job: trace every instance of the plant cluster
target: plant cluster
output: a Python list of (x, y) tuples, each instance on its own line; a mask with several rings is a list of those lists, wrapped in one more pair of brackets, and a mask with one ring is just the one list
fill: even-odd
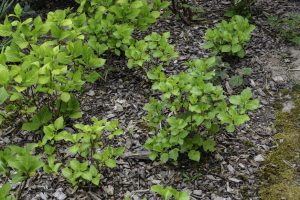
[[(168, 41), (169, 33), (160, 34), (152, 33), (140, 40), (135, 38), (133, 33), (138, 30), (144, 31), (158, 19), (161, 10), (170, 4), (161, 0), (155, 0), (150, 3), (146, 0), (74, 0), (80, 5), (76, 13), (68, 9), (49, 12), (45, 20), (40, 17), (21, 19), (23, 10), (19, 4), (14, 7), (14, 14), (8, 15), (0, 26), (0, 36), (9, 39), (11, 43), (0, 52), (0, 125), (5, 126), (12, 118), (20, 118), (23, 130), (40, 133), (41, 140), (36, 143), (25, 147), (9, 146), (0, 151), (0, 174), (7, 183), (0, 188), (0, 197), (7, 199), (14, 199), (10, 192), (11, 184), (20, 183), (16, 198), (20, 197), (27, 180), (35, 175), (40, 169), (55, 176), (62, 174), (70, 184), (76, 187), (83, 185), (99, 185), (105, 169), (117, 167), (117, 159), (125, 151), (124, 147), (118, 147), (112, 142), (124, 132), (119, 127), (117, 120), (109, 121), (92, 118), (93, 124), (88, 125), (79, 123), (67, 125), (73, 127), (78, 131), (70, 132), (66, 127), (66, 123), (81, 117), (80, 104), (76, 96), (83, 90), (86, 83), (93, 83), (101, 77), (98, 69), (104, 67), (106, 62), (111, 63), (112, 56), (122, 56), (127, 59), (129, 68), (140, 67), (148, 70), (147, 66), (156, 64), (157, 67), (148, 71), (148, 78), (153, 81), (152, 89), (160, 94), (155, 98), (151, 98), (145, 109), (149, 114), (145, 117), (149, 126), (156, 134), (147, 140), (145, 148), (151, 151), (150, 158), (154, 161), (158, 156), (163, 164), (169, 160), (177, 161), (180, 153), (187, 153), (190, 160), (199, 161), (201, 157), (201, 152), (214, 152), (216, 144), (212, 136), (224, 129), (229, 132), (233, 132), (235, 128), (249, 120), (247, 112), (256, 109), (259, 105), (258, 100), (253, 100), (250, 89), (245, 89), (239, 95), (225, 96), (222, 86), (214, 84), (215, 71), (218, 61), (215, 57), (194, 60), (187, 63), (188, 71), (168, 76), (164, 70), (178, 54)], [(247, 20), (236, 15), (229, 23), (224, 21), (213, 30), (209, 30), (206, 35), (206, 47), (218, 53), (227, 53), (243, 57), (245, 53), (243, 48), (254, 28)], [(170, 187), (153, 186), (152, 191), (157, 193), (165, 199), (189, 200), (187, 193), (178, 191)], [(67, 150), (66, 156), (71, 156), (71, 159), (59, 161), (56, 149), (63, 145)], [(35, 148), (44, 151), (43, 156), (33, 154)]]
[(240, 15), (248, 18), (251, 17), (251, 6), (257, 1), (255, 0), (231, 0), (231, 4), (230, 8), (226, 11), (225, 16), (232, 17), (236, 15)]
[(24, 129), (33, 131), (37, 130), (50, 121), (53, 117), (61, 115), (67, 115), (72, 118), (79, 118), (81, 114), (76, 105), (76, 100), (73, 93), (80, 90), (85, 82), (93, 82), (95, 76), (99, 77), (95, 69), (104, 65), (105, 60), (99, 57), (92, 51), (84, 40), (84, 35), (76, 28), (71, 20), (66, 18), (67, 11), (59, 10), (48, 14), (47, 20), (44, 23), (40, 17), (36, 17), (35, 19), (29, 18), (24, 21), (19, 20), (23, 9), (18, 5), (15, 8), (15, 14), (10, 16), (15, 19), (12, 22), (7, 16), (3, 24), (0, 27), (0, 37), (12, 37), (10, 45), (3, 50), (0, 54), (1, 59), (0, 68), (1, 73), (0, 78), (0, 104), (5, 107), (1, 112), (1, 116), (0, 121), (15, 116), (25, 116), (28, 123), (23, 124)]
[(227, 55), (237, 56), (241, 58), (245, 57), (245, 52), (244, 47), (246, 43), (250, 41), (252, 31), (255, 29), (255, 26), (250, 24), (247, 19), (240, 16), (236, 15), (228, 22), (224, 20), (216, 25), (216, 28), (208, 29), (204, 37), (205, 41), (204, 48), (212, 50), (213, 53)]
[(275, 29), (284, 40), (286, 40), (295, 44), (300, 44), (300, 13), (289, 13), (285, 16), (272, 16), (268, 18), (269, 23), (273, 29)]
[(169, 199), (174, 198), (176, 200), (188, 200), (190, 199), (189, 195), (185, 192), (178, 191), (170, 186), (164, 187), (160, 185), (155, 185), (151, 187), (151, 191), (156, 193), (160, 195), (164, 200), (171, 200)]
[(128, 67), (143, 66), (143, 63), (153, 58), (164, 64), (169, 64), (170, 60), (177, 56), (172, 45), (168, 44), (168, 34), (161, 35), (154, 33), (141, 40), (135, 40), (132, 35), (133, 31), (137, 29), (145, 29), (154, 22), (159, 15), (159, 10), (167, 6), (167, 3), (157, 0), (151, 5), (141, 0), (134, 1), (93, 1), (89, 2), (79, 1), (78, 13), (73, 13), (69, 10), (58, 10), (54, 12), (49, 12), (45, 21), (39, 17), (21, 20), (22, 9), (18, 3), (14, 10), (15, 13), (8, 16), (0, 27), (0, 36), (11, 39), (10, 45), (1, 51), (0, 76), (0, 104), (2, 108), (0, 112), (0, 122), (16, 116), (23, 116), (28, 123), (23, 124), (23, 129), (33, 131), (38, 129), (59, 116), (74, 118), (81, 117), (80, 107), (73, 93), (80, 91), (86, 82), (93, 83), (102, 76), (96, 69), (104, 66), (106, 60), (102, 58), (107, 56), (102, 54), (112, 51), (119, 55), (123, 52), (128, 58)]
[(80, 4), (78, 11), (87, 17), (86, 31), (89, 36), (89, 45), (99, 54), (106, 52), (113, 52), (117, 55), (119, 55), (127, 49), (130, 45), (135, 43), (135, 40), (132, 34), (136, 30), (146, 30), (149, 26), (155, 22), (160, 15), (160, 10), (167, 7), (169, 3), (165, 1), (157, 0), (153, 1), (153, 4), (149, 4), (147, 0), (124, 0), (115, 1), (111, 0), (107, 1), (95, 0), (90, 1), (82, 0), (76, 0), (76, 2)]
[(16, 183), (21, 182), (17, 194), (17, 198), (19, 198), (26, 183), (29, 178), (35, 176), (36, 172), (45, 164), (41, 160), (40, 156), (36, 156), (32, 155), (32, 152), (37, 145), (27, 145), (26, 147), (10, 146), (6, 147), (4, 150), (0, 151), (0, 175), (7, 183), (3, 185), (0, 189), (0, 195), (1, 199), (9, 200), (10, 199), (14, 199), (14, 195), (10, 195), (11, 185), (8, 183), (10, 179), (12, 183)]
[(222, 87), (218, 85), (215, 85), (211, 82), (215, 75), (213, 68), (217, 63), (215, 56), (207, 59), (198, 59), (187, 63), (189, 68), (187, 72), (182, 72), (176, 75), (166, 76), (161, 67), (159, 67), (148, 73), (148, 78), (154, 81), (152, 89), (161, 93), (160, 98), (152, 98), (149, 103), (144, 106), (148, 114), (146, 119), (150, 127), (155, 131), (156, 135), (146, 141), (145, 148), (151, 151), (150, 158), (154, 161), (159, 155), (161, 162), (165, 163), (169, 160), (177, 161), (179, 153), (188, 153), (188, 157), (192, 160), (199, 161), (201, 156), (200, 148), (205, 152), (214, 152), (216, 143), (210, 137), (221, 130), (221, 125), (225, 126), (226, 131), (233, 132), (236, 127), (248, 121), (247, 111), (253, 110), (259, 107), (258, 100), (252, 100), (252, 95), (250, 89), (246, 89), (239, 95), (229, 97), (225, 96)]

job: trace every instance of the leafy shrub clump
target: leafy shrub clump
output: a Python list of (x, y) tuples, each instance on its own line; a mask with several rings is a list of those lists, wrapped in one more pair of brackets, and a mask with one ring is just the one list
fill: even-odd
[(190, 197), (187, 193), (187, 192), (178, 191), (170, 186), (164, 187), (160, 185), (154, 185), (151, 187), (151, 191), (156, 193), (160, 195), (164, 200), (168, 200), (172, 198), (174, 198), (176, 200), (189, 200), (190, 198)]
[(81, 117), (81, 114), (78, 103), (73, 94), (75, 91), (80, 91), (85, 82), (91, 82), (95, 81), (95, 77), (99, 79), (99, 74), (93, 70), (104, 65), (105, 60), (98, 57), (89, 47), (84, 41), (84, 35), (74, 25), (72, 20), (67, 18), (67, 11), (59, 10), (48, 14), (47, 20), (44, 23), (40, 17), (36, 17), (35, 19), (29, 18), (24, 21), (19, 19), (23, 9), (18, 5), (15, 8), (15, 15), (10, 16), (16, 20), (10, 21), (7, 16), (3, 24), (0, 25), (0, 36), (5, 37), (11, 37), (11, 44), (0, 52), (0, 105), (4, 108), (1, 112), (0, 122), (14, 116), (25, 116), (30, 123), (23, 124), (23, 128), (27, 130), (33, 131), (38, 129), (55, 117), (61, 114), (73, 118)]
[(300, 13), (289, 13), (285, 16), (272, 16), (268, 18), (268, 20), (272, 28), (274, 28), (284, 40), (291, 42), (295, 44), (300, 44)]
[(167, 7), (169, 3), (165, 1), (157, 0), (151, 4), (146, 0), (113, 1), (91, 0), (93, 1), (79, 0), (75, 1), (80, 4), (80, 6), (77, 11), (87, 17), (87, 23), (86, 30), (89, 36), (89, 44), (94, 50), (101, 54), (107, 51), (111, 51), (118, 55), (119, 55), (135, 42), (135, 40), (131, 34), (136, 30), (146, 30), (151, 24), (155, 23), (160, 14), (160, 10)]
[(228, 97), (224, 95), (223, 88), (219, 85), (215, 85), (211, 82), (216, 73), (211, 69), (217, 64), (216, 58), (212, 57), (207, 59), (200, 59), (192, 61), (187, 64), (189, 67), (188, 71), (167, 77), (160, 66), (147, 74), (149, 78), (154, 81), (152, 89), (161, 93), (160, 98), (151, 98), (149, 103), (145, 105), (145, 109), (148, 113), (146, 117), (149, 126), (155, 131), (156, 135), (146, 141), (145, 148), (151, 151), (150, 158), (153, 160), (160, 156), (160, 160), (164, 163), (170, 160), (176, 161), (180, 153), (187, 153), (191, 160), (199, 161), (201, 156), (201, 150), (208, 152), (214, 152), (216, 144), (212, 138), (213, 134), (217, 133), (221, 131), (221, 125), (225, 126), (226, 131), (233, 132), (236, 127), (248, 121), (247, 111), (256, 109), (259, 105), (258, 100), (252, 100), (252, 95), (250, 89), (245, 89), (241, 94)]
[(216, 25), (216, 28), (208, 29), (204, 37), (205, 41), (204, 48), (209, 49), (213, 51), (213, 53), (220, 54), (236, 56), (242, 58), (245, 56), (245, 52), (244, 47), (246, 43), (250, 41), (252, 31), (255, 29), (255, 26), (250, 24), (247, 19), (240, 16), (236, 15), (228, 22), (224, 20)]
[(116, 158), (123, 154), (125, 147), (113, 147), (109, 145), (109, 141), (111, 141), (116, 137), (122, 134), (122, 130), (118, 128), (118, 120), (111, 121), (103, 120), (99, 120), (94, 117), (93, 119), (93, 125), (75, 124), (75, 128), (79, 129), (79, 133), (71, 133), (64, 130), (64, 120), (61, 116), (52, 124), (43, 127), (44, 136), (40, 144), (40, 146), (44, 147), (46, 154), (48, 154), (48, 162), (49, 164), (45, 171), (56, 174), (61, 164), (58, 163), (54, 164), (54, 154), (52, 145), (58, 142), (63, 141), (69, 143), (68, 153), (77, 157), (70, 160), (66, 166), (62, 170), (63, 176), (74, 186), (83, 183), (87, 183), (91, 182), (95, 185), (99, 185), (102, 174), (99, 170), (105, 167), (112, 168), (117, 167)]

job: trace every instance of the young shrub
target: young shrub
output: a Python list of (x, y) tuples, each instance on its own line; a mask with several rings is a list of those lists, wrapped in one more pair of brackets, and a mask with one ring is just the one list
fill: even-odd
[(135, 40), (131, 34), (136, 30), (146, 30), (151, 24), (155, 23), (160, 14), (160, 10), (167, 7), (168, 3), (164, 1), (156, 0), (152, 5), (145, 0), (114, 1), (104, 1), (94, 0), (90, 1), (80, 0), (75, 1), (81, 5), (78, 9), (79, 13), (85, 13), (87, 17), (87, 25), (86, 30), (89, 36), (89, 44), (97, 53), (101, 54), (106, 51), (110, 50), (119, 56), (130, 44), (132, 44)]
[(178, 191), (175, 189), (169, 186), (168, 186), (164, 188), (163, 186), (159, 185), (155, 185), (151, 187), (151, 191), (158, 194), (165, 200), (171, 200), (169, 199), (174, 198), (176, 200), (190, 200), (190, 196), (185, 192)]
[(138, 67), (143, 67), (145, 63), (146, 62), (150, 62), (150, 61), (154, 62), (157, 61), (163, 64), (164, 65), (169, 65), (171, 60), (177, 57), (178, 57), (178, 53), (174, 50), (174, 46), (170, 45), (168, 41), (170, 34), (167, 32), (162, 35), (160, 35), (157, 33), (153, 33), (147, 36), (142, 40), (137, 41), (133, 44), (127, 49), (126, 48), (125, 54), (128, 59), (128, 61), (127, 65), (129, 68)]
[[(0, 151), (0, 177), (5, 176), (3, 180), (7, 180), (11, 179), (12, 183), (17, 183), (21, 182), (18, 191), (17, 195), (18, 199), (21, 195), (24, 186), (25, 186), (28, 179), (36, 175), (36, 171), (40, 169), (44, 164), (39, 156), (32, 155), (32, 152), (36, 145), (31, 144), (25, 147), (13, 146), (7, 146), (4, 150)], [(5, 184), (0, 190), (0, 197), (2, 195), (6, 197), (3, 199), (15, 199), (9, 195), (10, 188), (10, 184)], [(15, 173), (11, 173), (12, 169)]]
[(28, 123), (23, 124), (23, 129), (33, 131), (38, 129), (52, 120), (52, 117), (56, 117), (62, 115), (74, 118), (82, 117), (73, 93), (80, 90), (86, 81), (92, 82), (100, 75), (95, 72), (88, 72), (104, 65), (105, 60), (97, 57), (94, 53), (84, 41), (84, 36), (80, 30), (76, 29), (71, 19), (67, 18), (68, 10), (59, 10), (49, 13), (45, 23), (39, 16), (34, 19), (29, 18), (24, 21), (20, 20), (22, 9), (18, 4), (15, 9), (15, 14), (10, 16), (14, 21), (9, 20), (7, 16), (4, 23), (0, 25), (0, 36), (5, 37), (11, 37), (11, 44), (0, 52), (0, 104), (3, 109), (1, 113), (0, 121), (13, 116), (25, 116)]
[[(60, 116), (54, 123), (44, 127), (44, 137), (40, 145), (47, 147), (46, 144), (53, 144), (54, 142), (63, 141), (68, 142), (72, 145), (68, 149), (69, 153), (77, 157), (80, 157), (80, 161), (76, 159), (70, 160), (66, 167), (61, 170), (63, 175), (73, 186), (78, 185), (81, 183), (91, 182), (95, 185), (99, 185), (100, 179), (102, 175), (101, 171), (104, 167), (113, 168), (117, 166), (116, 159), (121, 155), (122, 155), (125, 149), (124, 147), (113, 147), (109, 145), (109, 141), (111, 141), (116, 137), (122, 134), (122, 130), (118, 128), (118, 121), (97, 120), (96, 118), (93, 118), (93, 125), (76, 124), (75, 127), (80, 131), (74, 134), (63, 130), (64, 126), (64, 120)], [(49, 166), (49, 171), (55, 173), (60, 166), (59, 163), (55, 163), (53, 158)], [(53, 153), (51, 150), (50, 154)]]
[(300, 28), (299, 30), (300, 24), (300, 13), (287, 13), (287, 15), (285, 16), (272, 16), (268, 18), (268, 21), (272, 28), (276, 30), (281, 37), (285, 40), (293, 43), (299, 45), (300, 43)]
[(259, 104), (258, 100), (251, 100), (252, 95), (250, 89), (246, 89), (239, 95), (232, 96), (228, 97), (224, 95), (223, 88), (219, 85), (215, 85), (212, 83), (215, 73), (212, 68), (217, 64), (216, 58), (212, 57), (207, 59), (200, 59), (192, 61), (188, 63), (189, 69), (187, 72), (182, 72), (177, 75), (173, 75), (168, 77), (162, 71), (162, 67), (159, 67), (148, 73), (148, 78), (154, 81), (152, 89), (161, 93), (160, 98), (151, 98), (149, 103), (144, 106), (148, 114), (145, 118), (150, 128), (155, 131), (155, 135), (147, 140), (145, 144), (145, 148), (151, 151), (150, 159), (155, 160), (158, 156), (163, 164), (169, 160), (177, 161), (179, 153), (187, 153), (189, 158), (195, 161), (199, 161), (201, 157), (201, 151), (208, 152), (214, 152), (216, 143), (211, 136), (221, 131), (221, 125), (225, 126), (226, 131), (234, 133), (235, 127), (247, 122), (249, 118), (246, 111), (258, 109)]
[(255, 29), (255, 25), (250, 25), (247, 19), (240, 16), (236, 15), (228, 22), (224, 20), (216, 25), (216, 28), (208, 29), (204, 37), (205, 41), (204, 48), (212, 50), (213, 53), (218, 54), (226, 55), (235, 56), (242, 58), (245, 56), (245, 52), (244, 47), (246, 43), (250, 41), (252, 31)]
[(225, 12), (225, 16), (232, 17), (235, 15), (240, 15), (248, 18), (251, 17), (251, 6), (257, 1), (255, 0), (231, 0), (231, 5), (229, 9)]

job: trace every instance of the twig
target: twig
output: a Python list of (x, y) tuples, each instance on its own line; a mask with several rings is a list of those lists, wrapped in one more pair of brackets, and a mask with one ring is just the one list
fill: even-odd
[(121, 158), (125, 159), (130, 158), (134, 159), (149, 160), (149, 158), (150, 152), (148, 151), (141, 151), (139, 152), (127, 152), (122, 155)]

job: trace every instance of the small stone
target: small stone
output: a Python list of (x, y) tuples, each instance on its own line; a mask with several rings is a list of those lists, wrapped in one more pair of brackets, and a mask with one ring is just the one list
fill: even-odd
[(235, 170), (231, 165), (227, 165), (227, 168), (231, 174), (234, 174)]
[(116, 105), (115, 103), (114, 109), (115, 111), (122, 112), (124, 110), (122, 106), (123, 105), (121, 105), (117, 103)]
[(155, 184), (160, 184), (162, 182), (159, 180), (152, 180), (152, 183)]
[(104, 192), (109, 195), (113, 195), (114, 193), (114, 187), (110, 185), (103, 187)]
[(290, 112), (294, 107), (293, 102), (291, 101), (287, 101), (289, 102), (285, 102), (283, 105), (282, 112)]
[(229, 178), (230, 181), (237, 183), (241, 182), (241, 180), (234, 178)]
[(86, 94), (89, 96), (94, 96), (95, 94), (96, 93), (92, 90), (91, 90)]
[(202, 194), (202, 190), (194, 190), (193, 193), (194, 195), (201, 196)]
[(53, 192), (53, 197), (54, 197), (58, 200), (62, 200), (66, 199), (67, 196), (62, 192), (63, 190), (63, 188), (58, 188), (54, 194)]
[(263, 162), (265, 160), (263, 156), (260, 154), (256, 156), (255, 156), (254, 160), (257, 162)]
[(212, 194), (211, 197), (212, 200), (225, 200), (225, 198), (218, 196), (214, 194)]
[(280, 75), (272, 77), (273, 81), (278, 82), (276, 83), (281, 83), (285, 81), (285, 79), (281, 76)]

